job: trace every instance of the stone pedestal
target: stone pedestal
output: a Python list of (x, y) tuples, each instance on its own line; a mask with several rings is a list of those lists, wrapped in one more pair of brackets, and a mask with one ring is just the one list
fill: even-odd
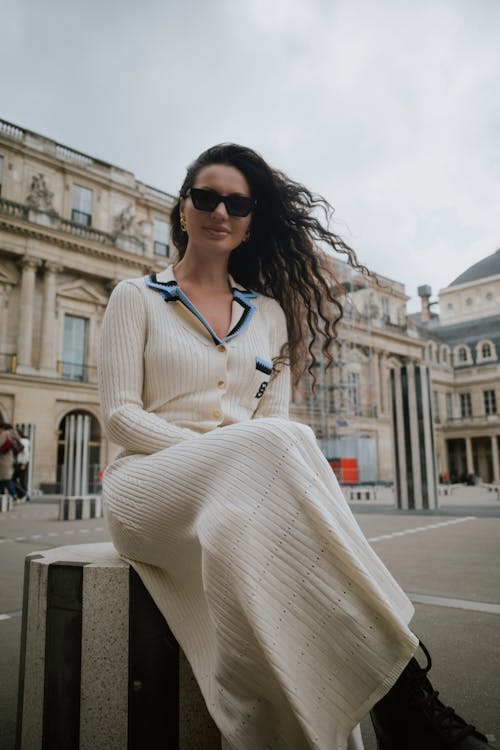
[(134, 570), (120, 558), (110, 543), (62, 547), (28, 555), (25, 569), (16, 750), (166, 750), (221, 750), (220, 735), (208, 713), (189, 666), (159, 611)]
[(11, 510), (12, 506), (12, 499), (10, 495), (8, 494), (3, 494), (1, 495), (0, 496), (0, 512), (7, 512)]

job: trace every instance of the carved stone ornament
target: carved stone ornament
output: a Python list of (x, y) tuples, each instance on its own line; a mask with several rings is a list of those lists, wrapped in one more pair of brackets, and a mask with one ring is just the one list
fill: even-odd
[(114, 218), (114, 232), (117, 234), (135, 235), (135, 216), (132, 210), (132, 206), (129, 204)]
[(53, 206), (53, 201), (54, 193), (48, 190), (43, 173), (38, 173), (37, 175), (33, 175), (29, 193), (26, 200), (27, 205), (32, 208), (50, 213), (55, 213)]

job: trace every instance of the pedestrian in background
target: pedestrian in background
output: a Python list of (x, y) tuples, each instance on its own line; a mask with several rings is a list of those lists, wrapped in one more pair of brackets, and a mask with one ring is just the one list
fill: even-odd
[(15, 502), (17, 499), (17, 492), (12, 477), (14, 469), (14, 447), (16, 438), (14, 429), (12, 425), (4, 422), (0, 424), (0, 494), (4, 494), (5, 488)]
[(17, 432), (17, 437), (20, 444), (22, 446), (20, 451), (14, 455), (14, 471), (12, 477), (13, 482), (16, 486), (17, 499), (29, 501), (30, 499), (28, 492), (28, 472), (31, 455), (31, 444), (29, 439), (23, 431), (18, 429)]

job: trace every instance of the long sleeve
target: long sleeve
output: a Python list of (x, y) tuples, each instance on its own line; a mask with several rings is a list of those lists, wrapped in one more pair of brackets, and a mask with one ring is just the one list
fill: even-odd
[[(278, 364), (278, 372), (273, 373), (266, 390), (265, 394), (255, 412), (254, 418), (273, 417), (289, 418), (289, 405), (291, 394), (291, 375), (289, 366), (286, 364)], [(273, 313), (277, 321), (273, 329), (272, 342), (273, 357), (278, 356), (282, 346), (287, 340), (287, 328), (286, 319), (283, 311), (275, 301)]]
[(99, 381), (101, 405), (105, 428), (109, 438), (130, 452), (153, 453), (195, 436), (195, 432), (170, 423), (143, 408), (142, 393), (144, 377), (144, 351), (147, 332), (146, 310), (140, 290), (132, 283), (124, 281), (115, 288), (110, 298), (102, 326), (99, 356)]

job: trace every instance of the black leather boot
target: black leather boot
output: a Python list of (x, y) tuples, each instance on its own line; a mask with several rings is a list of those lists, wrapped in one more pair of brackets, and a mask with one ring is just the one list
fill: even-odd
[(411, 660), (389, 692), (375, 705), (370, 713), (377, 740), (377, 750), (494, 750), (493, 746), (489, 744), (487, 738), (455, 713), (453, 709), (444, 705), (438, 698), (438, 693), (433, 687), (427, 676), (432, 664), (430, 656), (424, 645), (419, 643), (427, 659), (426, 668), (421, 668), (415, 658)]

